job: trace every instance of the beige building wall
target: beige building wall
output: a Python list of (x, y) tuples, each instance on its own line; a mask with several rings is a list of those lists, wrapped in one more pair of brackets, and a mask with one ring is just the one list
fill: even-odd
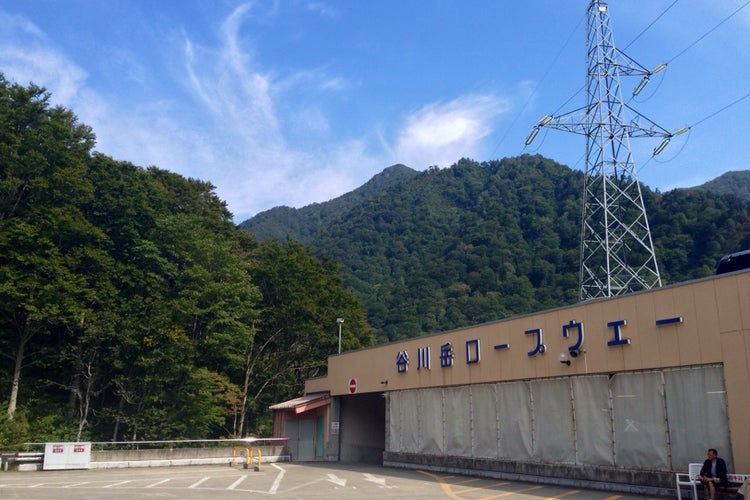
[[(327, 377), (306, 381), (306, 393), (329, 391), (332, 396), (494, 382), (713, 364), (723, 364), (727, 396), (730, 432), (736, 472), (750, 473), (750, 434), (747, 423), (750, 413), (750, 270), (684, 283), (610, 299), (604, 299), (390, 344), (329, 357)], [(563, 337), (563, 326), (581, 323), (583, 332), (582, 353), (577, 357), (571, 357), (568, 350), (578, 341), (578, 328), (572, 328)], [(453, 346), (454, 356), (451, 367), (441, 367), (441, 347), (449, 343)], [(408, 353), (408, 365), (401, 364), (401, 373), (396, 359)], [(536, 330), (540, 330), (545, 352), (538, 352), (538, 337)], [(620, 345), (613, 324), (625, 321), (619, 327)], [(561, 352), (571, 364), (561, 363)]]

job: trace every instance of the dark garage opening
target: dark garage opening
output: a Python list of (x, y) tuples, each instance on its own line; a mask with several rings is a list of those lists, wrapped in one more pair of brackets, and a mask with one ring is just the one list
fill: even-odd
[(383, 393), (370, 393), (341, 396), (341, 442), (340, 461), (344, 463), (359, 463), (382, 464), (385, 445), (385, 398)]

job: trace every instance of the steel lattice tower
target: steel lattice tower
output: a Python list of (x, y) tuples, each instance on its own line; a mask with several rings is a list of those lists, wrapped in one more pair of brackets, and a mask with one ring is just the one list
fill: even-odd
[(623, 102), (620, 89), (620, 76), (642, 75), (642, 79), (634, 91), (634, 95), (641, 91), (652, 74), (663, 69), (664, 64), (649, 72), (615, 47), (606, 2), (598, 0), (591, 0), (587, 9), (587, 53), (586, 106), (557, 116), (547, 115), (534, 128), (526, 140), (528, 146), (542, 127), (546, 127), (586, 135), (586, 158), (581, 241), (580, 300), (619, 295), (638, 290), (661, 286), (661, 281), (640, 185), (636, 177), (630, 144), (630, 137), (663, 137), (664, 141), (653, 152), (657, 155), (673, 135), (636, 111)]

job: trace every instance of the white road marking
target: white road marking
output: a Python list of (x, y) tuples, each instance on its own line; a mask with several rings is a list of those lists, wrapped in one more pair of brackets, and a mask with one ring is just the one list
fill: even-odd
[(386, 479), (384, 478), (380, 478), (371, 474), (367, 473), (363, 474), (366, 480), (375, 483), (379, 485), (379, 486), (386, 487)]
[(194, 489), (204, 482), (210, 479), (210, 477), (205, 477), (203, 478), (190, 486), (189, 485), (189, 489)]
[(64, 488), (71, 488), (83, 485), (89, 484), (88, 480), (87, 482), (83, 482), (70, 484), (65, 486), (62, 487)]
[(170, 478), (166, 478), (168, 479), (164, 479), (149, 485), (145, 487), (147, 488), (152, 488), (167, 482), (170, 481)]
[(335, 475), (331, 473), (327, 474), (327, 480), (341, 487), (347, 486), (346, 485), (347, 481), (348, 480), (339, 478)]
[(245, 475), (235, 481), (233, 484), (228, 487), (229, 490), (233, 490), (240, 484), (249, 476)]
[(274, 463), (270, 464), (280, 471), (276, 477), (269, 491), (270, 494), (276, 494), (280, 486), (281, 481), (286, 472), (286, 470)]
[(103, 488), (110, 488), (118, 486), (132, 482), (132, 480), (125, 480), (119, 482), (103, 486)]

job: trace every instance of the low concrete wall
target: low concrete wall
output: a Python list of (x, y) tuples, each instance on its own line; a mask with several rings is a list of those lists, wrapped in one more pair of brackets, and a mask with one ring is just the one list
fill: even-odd
[(488, 459), (386, 452), (383, 455), (383, 465), (388, 467), (412, 469), (416, 468), (474, 476), (523, 481), (541, 484), (550, 484), (653, 496), (671, 496), (675, 494), (675, 477), (673, 473), (652, 471), (631, 470), (589, 465), (585, 467), (563, 464), (550, 464), (508, 461)]
[[(225, 447), (177, 448), (130, 450), (92, 450), (89, 468), (120, 468), (194, 465), (231, 464), (233, 455), (233, 446)], [(263, 463), (290, 461), (289, 450), (284, 446), (257, 446), (252, 448), (259, 449)], [(237, 451), (236, 464), (246, 464), (244, 453), (245, 447), (234, 447)]]

